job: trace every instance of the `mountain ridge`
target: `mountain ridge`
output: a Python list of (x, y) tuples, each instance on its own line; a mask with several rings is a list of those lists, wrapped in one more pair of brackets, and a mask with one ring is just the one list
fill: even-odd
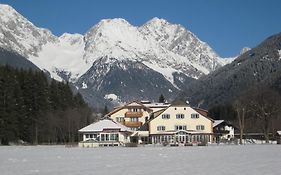
[[(93, 87), (88, 93), (101, 93), (98, 89), (94, 89), (93, 83), (100, 83), (100, 81), (92, 78), (100, 73), (94, 65), (97, 60), (103, 60), (102, 64), (107, 64), (109, 68), (114, 69), (119, 71), (120, 75), (125, 69), (113, 67), (111, 65), (117, 66), (121, 62), (137, 64), (144, 69), (136, 72), (146, 74), (148, 70), (155, 76), (164, 81), (162, 77), (172, 84), (168, 86), (177, 89), (172, 92), (178, 91), (191, 81), (209, 73), (226, 64), (212, 49), (208, 44), (202, 41), (196, 36), (182, 26), (177, 24), (172, 24), (163, 19), (154, 18), (141, 26), (134, 26), (124, 19), (120, 18), (102, 20), (97, 24), (90, 28), (84, 35), (65, 33), (58, 37), (52, 34), (49, 30), (37, 27), (17, 12), (12, 7), (5, 5), (0, 5), (0, 9), (7, 9), (0, 15), (0, 39), (1, 37), (0, 47), (13, 50), (25, 57), (41, 69), (49, 73), (55, 80), (71, 82), (79, 91), (83, 87)], [(142, 89), (136, 87), (135, 92), (139, 91), (143, 91), (149, 94), (149, 87)], [(138, 80), (130, 80), (131, 82), (126, 85), (136, 84)], [(125, 94), (115, 94), (122, 99)], [(145, 83), (149, 84), (149, 79), (142, 79)], [(99, 98), (104, 97), (106, 92), (103, 91)], [(103, 74), (103, 79), (107, 79), (108, 74)], [(80, 81), (86, 77), (90, 79), (86, 81)], [(125, 88), (129, 89), (133, 87), (128, 86)], [(112, 75), (110, 81), (114, 81)], [(151, 72), (157, 72), (160, 74), (155, 74)], [(88, 75), (90, 71), (93, 75)], [(148, 77), (153, 79), (156, 77)], [(107, 91), (113, 91), (113, 89)]]
[(270, 88), (274, 88), (279, 86), (277, 82), (280, 82), (281, 78), (281, 33), (279, 33), (269, 37), (255, 47), (249, 50), (249, 49), (240, 56), (236, 58), (233, 62), (205, 76), (201, 77), (198, 81), (192, 83), (185, 89), (185, 93), (180, 96), (184, 97), (189, 100), (192, 104), (196, 106), (200, 105), (206, 107), (208, 106), (211, 107), (215, 105), (229, 105), (243, 93), (248, 91), (255, 86), (258, 86), (264, 84)]

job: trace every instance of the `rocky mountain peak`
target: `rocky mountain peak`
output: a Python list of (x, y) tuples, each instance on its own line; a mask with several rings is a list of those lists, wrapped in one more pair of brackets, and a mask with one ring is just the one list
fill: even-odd
[(110, 19), (103, 20), (89, 30), (85, 35), (85, 39), (86, 45), (85, 49), (88, 55), (91, 55), (90, 58), (92, 62), (97, 59), (105, 56), (120, 59), (129, 59), (127, 58), (134, 59), (140, 57), (141, 53), (146, 53), (149, 48), (149, 43), (138, 30), (137, 28), (129, 23), (125, 20), (120, 18)]
[(164, 92), (172, 96), (182, 89), (191, 81), (209, 73), (221, 66), (224, 65), (217, 54), (208, 45), (182, 26), (177, 24), (173, 24), (163, 19), (157, 18), (152, 19), (140, 27), (133, 26), (127, 21), (121, 18), (107, 19), (102, 20), (91, 28), (85, 35), (65, 33), (59, 37), (55, 36), (49, 31), (35, 26), (9, 6), (3, 4), (0, 8), (5, 9), (0, 11), (0, 48), (8, 48), (18, 53), (26, 58), (37, 66), (42, 70), (46, 70), (52, 77), (60, 81), (67, 81), (72, 83), (84, 96), (88, 102), (93, 101), (98, 98), (104, 101), (103, 97), (108, 93), (115, 94), (122, 100), (126, 100), (133, 97), (126, 95), (130, 91), (131, 94), (136, 94), (139, 96), (146, 94), (150, 95), (146, 97), (158, 96), (157, 92)]
[(241, 55), (245, 53), (250, 50), (252, 49), (248, 47), (245, 47), (241, 49), (240, 54)]
[(73, 34), (67, 33), (63, 33), (59, 38), (59, 39), (61, 42), (65, 42), (70, 44), (73, 45), (78, 43), (79, 44), (83, 44), (84, 40), (83, 42), (84, 36), (82, 35), (77, 33)]
[(115, 18), (113, 19), (105, 19), (101, 20), (98, 24), (94, 25), (86, 34), (86, 38), (93, 37), (93, 36), (97, 38), (100, 37), (105, 37), (109, 38), (114, 37), (114, 39), (116, 39), (120, 33), (123, 37), (125, 35), (122, 33), (122, 31), (133, 30), (134, 30), (135, 27), (125, 20), (121, 18)]
[(144, 34), (148, 38), (154, 40), (166, 49), (178, 55), (185, 57), (189, 62), (197, 64), (206, 68), (210, 72), (225, 64), (217, 54), (212, 49), (207, 43), (203, 42), (195, 35), (180, 25), (170, 23), (165, 20), (154, 18), (139, 28), (139, 31)]
[(41, 50), (41, 46), (49, 42), (55, 42), (56, 38), (50, 31), (46, 29), (38, 28), (20, 14), (14, 9), (8, 5), (3, 5), (3, 3), (0, 7), (0, 46), (8, 50), (13, 50), (25, 57), (29, 57), (29, 55), (36, 55)]
[(155, 26), (160, 27), (167, 25), (171, 25), (168, 21), (162, 18), (155, 17), (153, 18), (143, 25), (151, 26)]

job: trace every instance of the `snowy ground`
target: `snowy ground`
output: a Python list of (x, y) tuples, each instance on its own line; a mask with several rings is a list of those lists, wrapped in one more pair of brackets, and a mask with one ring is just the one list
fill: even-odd
[(187, 147), (149, 147), (127, 148), (66, 148), (62, 146), (14, 146), (8, 147), (4, 146), (0, 147), (0, 175), (30, 175), (34, 174), (45, 175), (120, 175), (172, 175), (185, 175), (189, 174), (200, 175), (261, 175), (280, 175), (281, 171), (281, 145), (245, 145), (241, 146), (233, 145), (228, 146)]

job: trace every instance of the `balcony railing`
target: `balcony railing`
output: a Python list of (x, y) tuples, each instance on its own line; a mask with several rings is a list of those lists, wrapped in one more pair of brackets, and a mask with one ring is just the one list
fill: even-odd
[(124, 125), (125, 123), (125, 126), (130, 127), (138, 127), (142, 126), (142, 122), (137, 122), (125, 121)]
[(125, 117), (142, 117), (143, 116), (143, 112), (126, 112), (125, 115)]

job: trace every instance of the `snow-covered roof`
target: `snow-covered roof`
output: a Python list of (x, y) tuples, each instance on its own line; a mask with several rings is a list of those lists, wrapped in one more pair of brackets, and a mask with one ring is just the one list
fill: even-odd
[(277, 134), (281, 136), (281, 130), (276, 132), (278, 133)]
[(127, 127), (108, 119), (103, 119), (105, 120), (101, 120), (97, 122), (91, 124), (79, 130), (79, 132), (100, 132), (104, 130), (108, 130), (111, 129), (115, 130), (119, 130), (123, 132), (131, 132), (129, 128), (127, 128)]
[(214, 120), (213, 127), (215, 127), (225, 121), (223, 120)]
[(137, 107), (146, 108), (147, 111), (151, 111), (153, 110), (139, 102), (135, 101), (133, 101), (131, 102), (126, 104), (126, 105), (119, 107), (116, 108), (112, 111), (107, 114), (109, 116), (123, 109), (125, 109), (131, 107)]
[(167, 103), (144, 103), (143, 105), (150, 108), (159, 108), (162, 107), (160, 108), (164, 107), (162, 108), (167, 107), (171, 105)]
[(132, 103), (127, 104), (127, 106), (140, 106), (142, 105), (136, 102), (132, 102)]

